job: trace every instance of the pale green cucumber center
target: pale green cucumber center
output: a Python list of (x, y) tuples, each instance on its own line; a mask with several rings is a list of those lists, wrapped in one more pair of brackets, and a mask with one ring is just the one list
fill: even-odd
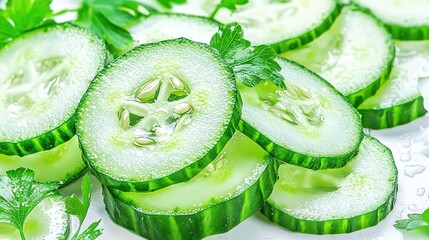
[(330, 30), (326, 32), (320, 37), (311, 43), (297, 50), (294, 50), (283, 53), (282, 56), (300, 63), (319, 74), (336, 87), (339, 91), (345, 95), (351, 94), (363, 89), (379, 78), (387, 67), (389, 61), (392, 57), (391, 47), (393, 43), (388, 34), (380, 24), (374, 19), (363, 12), (354, 10), (349, 8), (344, 8), (341, 15), (336, 20)]
[(418, 89), (418, 78), (429, 76), (429, 41), (422, 41), (418, 42), (396, 42), (397, 47), (394, 65), (389, 80), (377, 91), (376, 95), (369, 98), (359, 106), (359, 109), (372, 109), (387, 108), (414, 100), (420, 96)]
[(352, 0), (363, 7), (370, 9), (375, 15), (383, 21), (389, 24), (393, 24), (408, 27), (429, 25), (429, 20), (427, 14), (429, 11), (429, 5), (427, 0), (376, 0), (378, 1), (370, 0)]
[(5, 175), (7, 171), (22, 167), (32, 169), (35, 173), (35, 180), (39, 182), (59, 182), (66, 181), (73, 177), (74, 177), (86, 167), (82, 159), (77, 136), (75, 136), (70, 140), (50, 150), (40, 152), (24, 156), (25, 157), (0, 155), (0, 175)]
[[(63, 239), (69, 227), (69, 218), (65, 211), (65, 205), (62, 199), (58, 197), (49, 197), (41, 202), (29, 215), (24, 224), (24, 232), (26, 239), (37, 240), (52, 240)], [(11, 225), (3, 223), (0, 223), (0, 239), (5, 240), (12, 240), (21, 239), (19, 231)]]
[(285, 78), (286, 90), (279, 89), (267, 81), (254, 88), (240, 87), (240, 91), (243, 101), (243, 108), (242, 119), (273, 142), (292, 151), (311, 156), (331, 156), (350, 153), (356, 148), (360, 138), (361, 130), (356, 112), (341, 95), (314, 74), (299, 66), (280, 58), (278, 62), (282, 67), (281, 73)]
[(125, 200), (130, 201), (143, 212), (154, 214), (191, 214), (205, 209), (211, 206), (231, 199), (239, 195), (256, 182), (261, 174), (266, 168), (270, 160), (265, 151), (242, 133), (237, 132), (225, 147), (221, 154), (210, 164), (191, 180), (187, 182), (175, 184), (153, 192), (138, 193), (126, 192), (121, 192), (120, 197)]
[(397, 171), (391, 154), (388, 149), (375, 140), (367, 138), (362, 142), (359, 153), (345, 168), (315, 171), (304, 169), (286, 164), (281, 165), (279, 171), (279, 180), (275, 185), (274, 190), (268, 201), (274, 206), (287, 214), (299, 219), (318, 221), (347, 218), (361, 215), (376, 209), (387, 201), (394, 192), (397, 176)]

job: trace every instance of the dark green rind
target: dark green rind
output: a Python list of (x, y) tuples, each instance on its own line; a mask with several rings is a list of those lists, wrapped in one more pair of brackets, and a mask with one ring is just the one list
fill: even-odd
[[(74, 136), (76, 131), (75, 126), (75, 115), (73, 114), (70, 118), (59, 126), (47, 132), (35, 137), (17, 142), (0, 142), (0, 154), (7, 155), (14, 155), (23, 156), (42, 151), (53, 149), (53, 148), (70, 140)], [(53, 24), (45, 25), (27, 32), (20, 36), (16, 40), (26, 37), (36, 31), (49, 31), (50, 29), (71, 27), (79, 29), (84, 32), (90, 37), (93, 38), (93, 42), (105, 46), (104, 42), (93, 32), (85, 28), (69, 23), (64, 23), (62, 24)], [(104, 62), (99, 67), (99, 71), (103, 68), (108, 56), (108, 51), (105, 49), (104, 56)], [(15, 41), (13, 39), (0, 49), (4, 48), (11, 44)]]
[(423, 103), (424, 101), (422, 97), (419, 97), (415, 99), (405, 103), (388, 108), (368, 109), (362, 109), (358, 107), (358, 111), (362, 114), (362, 122), (364, 127), (372, 129), (379, 129), (390, 128), (408, 123), (420, 117), (425, 115), (427, 111), (425, 109)]
[[(82, 143), (81, 139), (85, 137), (85, 133), (79, 131), (79, 124), (77, 124), (77, 134), (79, 137), (80, 146), (82, 151), (82, 158), (87, 165), (91, 173), (104, 185), (110, 188), (118, 189), (125, 192), (146, 191), (153, 191), (176, 183), (188, 181), (196, 175), (216, 158), (230, 139), (238, 129), (238, 127), (241, 117), (242, 101), (237, 89), (232, 97), (235, 103), (229, 117), (230, 121), (224, 124), (225, 128), (221, 138), (217, 142), (202, 158), (183, 168), (167, 176), (149, 181), (137, 181), (116, 179), (102, 172), (102, 170), (92, 166), (91, 161), (87, 156), (85, 148)], [(205, 49), (209, 49), (207, 44), (195, 42), (184, 38), (177, 38), (179, 39), (168, 40), (155, 43), (144, 44), (137, 47), (113, 61), (110, 65), (115, 65), (117, 61), (127, 58), (137, 53), (140, 49), (150, 45), (163, 43), (169, 41), (174, 41), (178, 43), (185, 42), (191, 42)], [(80, 116), (80, 109), (85, 101), (87, 101), (86, 94), (94, 90), (97, 86), (101, 75), (109, 71), (109, 66), (107, 66), (104, 71), (99, 72), (83, 97), (77, 111), (76, 121), (79, 122)], [(214, 57), (223, 63), (225, 67), (230, 73), (230, 79), (235, 85), (235, 77), (232, 70), (222, 58), (214, 50), (210, 48)]]
[(43, 151), (49, 150), (54, 148), (70, 140), (75, 134), (75, 116), (73, 115), (70, 119), (65, 122), (58, 127), (50, 131), (36, 137), (18, 142), (0, 142), (0, 154), (7, 155), (13, 155), (24, 156)]
[(112, 219), (118, 224), (140, 235), (149, 239), (189, 240), (200, 239), (212, 235), (227, 232), (258, 211), (264, 204), (266, 200), (271, 194), (276, 179), (278, 164), (276, 159), (270, 159), (270, 162), (257, 181), (251, 186), (235, 198), (214, 205), (194, 214), (186, 215), (153, 215), (141, 212), (133, 203), (131, 199), (122, 199), (120, 191), (114, 190), (103, 187), (103, 192), (106, 209)]
[(390, 213), (394, 206), (396, 199), (397, 188), (396, 187), (386, 202), (375, 210), (364, 214), (347, 219), (337, 219), (326, 221), (311, 221), (303, 219), (298, 219), (291, 216), (273, 206), (268, 201), (261, 211), (269, 220), (279, 225), (292, 231), (313, 234), (339, 234), (352, 232), (377, 225), (380, 222)]
[(87, 166), (84, 167), (74, 172), (72, 172), (66, 175), (66, 178), (63, 180), (58, 182), (59, 186), (59, 188), (61, 188), (65, 187), (81, 177), (86, 173), (88, 169)]
[(337, 3), (335, 7), (326, 19), (325, 19), (315, 28), (297, 37), (289, 39), (276, 43), (270, 45), (277, 53), (281, 53), (290, 50), (298, 48), (307, 44), (314, 40), (325, 32), (331, 27), (335, 20), (341, 13), (341, 5)]

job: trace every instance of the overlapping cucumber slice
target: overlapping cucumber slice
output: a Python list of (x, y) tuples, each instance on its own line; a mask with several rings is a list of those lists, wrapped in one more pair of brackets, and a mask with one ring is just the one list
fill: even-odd
[(118, 190), (103, 188), (104, 198), (107, 210), (114, 221), (123, 226), (149, 239), (184, 239), (188, 240), (199, 239), (211, 235), (225, 232), (231, 229), (255, 213), (263, 206), (265, 201), (271, 193), (276, 177), (277, 161), (271, 157), (259, 146), (241, 133), (237, 132), (216, 159), (197, 175), (187, 182), (180, 183), (152, 192), (122, 192)]
[(384, 28), (383, 24), (367, 13), (354, 7), (344, 7), (341, 14), (337, 19), (329, 31), (326, 32), (320, 37), (311, 43), (299, 49), (283, 53), (282, 56), (300, 63), (319, 74), (332, 84), (334, 87), (347, 97), (352, 104), (356, 107), (369, 97), (375, 94), (381, 84), (385, 82), (389, 76), (394, 58), (395, 52), (394, 42), (390, 35)]
[[(24, 232), (26, 239), (37, 240), (66, 240), (69, 233), (69, 217), (66, 213), (66, 209), (63, 197), (56, 195), (45, 199), (34, 208), (27, 218), (24, 225)], [(21, 239), (19, 231), (14, 226), (0, 222), (0, 239), (9, 240), (14, 240)]]
[(138, 191), (155, 190), (175, 183), (189, 180), (215, 159), (235, 131), (239, 121), (241, 106), (232, 72), (214, 50), (207, 45), (184, 39), (178, 39), (139, 46), (114, 62), (98, 75), (83, 98), (77, 114), (77, 132), (86, 158), (93, 172), (104, 185), (126, 191)]
[(81, 98), (95, 75), (105, 65), (106, 53), (104, 43), (92, 32), (70, 24), (46, 26), (27, 32), (12, 41), (0, 50), (0, 154), (22, 156), (53, 148), (71, 139), (75, 135), (74, 118), (74, 113)]
[(352, 2), (364, 8), (368, 9), (376, 16), (385, 23), (386, 27), (392, 34), (395, 39), (402, 40), (422, 40), (429, 39), (429, 6), (427, 1), (423, 0), (352, 0)]
[(374, 129), (388, 128), (407, 123), (427, 113), (423, 105), (423, 99), (418, 90), (418, 79), (429, 75), (429, 41), (422, 41), (416, 42), (410, 41), (408, 42), (396, 42), (397, 49), (395, 61), (389, 80), (377, 91), (376, 95), (369, 98), (357, 108), (362, 115), (363, 126)]
[(365, 137), (360, 147), (359, 154), (349, 163), (344, 168), (315, 171), (301, 168), (287, 164), (281, 165), (279, 171), (279, 179), (275, 185), (273, 192), (262, 210), (263, 214), (272, 221), (292, 231), (315, 234), (330, 234), (347, 233), (376, 225), (387, 216), (392, 209), (395, 201), (397, 186), (397, 171), (391, 151), (372, 137)]
[[(328, 30), (340, 12), (340, 8), (336, 0), (299, 0), (283, 1), (261, 0), (252, 0), (244, 5), (238, 5), (236, 11), (232, 12), (226, 9), (222, 9), (216, 14), (215, 19), (225, 24), (235, 22), (239, 23), (244, 29), (245, 38), (251, 41), (253, 45), (270, 45), (279, 53), (302, 46), (314, 40), (324, 32)], [(190, 14), (208, 16), (215, 10), (216, 6), (220, 1), (197, 0), (188, 0), (186, 4), (181, 4), (173, 6), (173, 11)]]
[(363, 136), (362, 127), (359, 114), (341, 94), (328, 83), (314, 73), (295, 63), (279, 57), (277, 61), (282, 68), (281, 74), (285, 77), (285, 83), (288, 89), (280, 89), (276, 87), (269, 81), (260, 84), (253, 88), (239, 86), (243, 102), (243, 110), (240, 128), (244, 133), (255, 141), (275, 157), (288, 163), (312, 169), (322, 169), (343, 167), (356, 153)]
[(35, 173), (35, 180), (39, 182), (57, 182), (62, 186), (66, 185), (81, 175), (86, 170), (86, 166), (82, 159), (77, 136), (75, 136), (70, 140), (52, 149), (36, 153), (22, 157), (16, 156), (0, 155), (0, 175), (6, 175), (7, 171), (22, 167), (32, 169)]

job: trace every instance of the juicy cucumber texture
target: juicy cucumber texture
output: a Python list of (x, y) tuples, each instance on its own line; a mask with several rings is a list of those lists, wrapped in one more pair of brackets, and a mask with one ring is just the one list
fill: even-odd
[(396, 198), (398, 173), (390, 150), (375, 139), (370, 137), (365, 137), (360, 147), (359, 154), (349, 163), (344, 168), (315, 171), (303, 169), (292, 165), (285, 164), (280, 166), (279, 173), (279, 178), (270, 197), (262, 210), (263, 214), (272, 221), (292, 231), (315, 234), (332, 234), (347, 233), (374, 226), (386, 217), (392, 209)]
[(99, 74), (85, 95), (78, 110), (77, 131), (83, 151), (92, 171), (104, 185), (126, 191), (138, 191), (155, 190), (179, 182), (191, 179), (215, 158), (234, 133), (239, 121), (241, 108), (234, 79), (231, 70), (209, 46), (184, 39), (176, 39), (152, 44), (141, 45), (117, 60)]
[(277, 61), (282, 68), (281, 74), (285, 77), (286, 90), (278, 88), (268, 81), (251, 88), (240, 86), (240, 91), (243, 101), (243, 107), (242, 120), (240, 124), (240, 130), (255, 141), (275, 157), (285, 162), (307, 168), (316, 169), (336, 168), (344, 166), (357, 152), (363, 137), (363, 132), (359, 114), (344, 97), (328, 83), (317, 75), (298, 64), (279, 57)]
[(319, 74), (332, 84), (339, 91), (346, 96), (355, 107), (359, 106), (365, 99), (375, 94), (379, 88), (389, 77), (395, 54), (395, 47), (394, 42), (391, 36), (385, 29), (382, 23), (377, 20), (366, 12), (355, 7), (344, 7), (341, 14), (330, 29), (317, 39), (311, 43), (299, 49), (285, 52), (282, 56), (300, 63)]
[[(61, 196), (55, 195), (57, 196), (52, 196), (45, 199), (34, 208), (27, 218), (24, 225), (24, 232), (26, 239), (37, 240), (66, 240), (69, 233), (69, 217), (66, 213), (64, 200)], [(21, 239), (19, 232), (16, 228), (11, 225), (3, 223), (0, 223), (0, 239), (5, 240), (16, 240)]]
[(36, 153), (22, 157), (16, 156), (0, 155), (0, 175), (6, 175), (7, 171), (22, 167), (32, 169), (35, 173), (35, 180), (39, 182), (57, 182), (62, 186), (63, 186), (71, 182), (83, 174), (86, 169), (86, 166), (82, 159), (82, 154), (79, 147), (77, 135), (70, 140), (52, 149)]
[(74, 113), (80, 100), (93, 78), (100, 69), (104, 67), (106, 56), (105, 45), (93, 32), (70, 24), (46, 26), (27, 32), (10, 42), (0, 50), (0, 88), (2, 92), (0, 96), (0, 154), (22, 156), (45, 150), (51, 149), (71, 139), (75, 135), (74, 118)]
[(200, 239), (207, 236), (228, 231), (259, 210), (271, 192), (276, 179), (277, 161), (269, 156), (262, 148), (241, 133), (237, 132), (214, 161), (188, 182), (178, 183), (153, 192), (122, 192), (118, 190), (103, 188), (104, 199), (107, 210), (115, 222), (149, 239), (184, 239), (188, 240), (195, 239)]

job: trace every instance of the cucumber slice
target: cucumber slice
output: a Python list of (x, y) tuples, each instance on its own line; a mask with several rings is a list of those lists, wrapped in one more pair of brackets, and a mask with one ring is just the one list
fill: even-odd
[(272, 192), (272, 188), (276, 179), (277, 161), (269, 156), (262, 148), (238, 131), (217, 158), (201, 172), (188, 182), (180, 183), (152, 192), (122, 192), (118, 190), (103, 188), (104, 198), (106, 209), (115, 222), (149, 239), (200, 239), (207, 236), (228, 231), (255, 213), (263, 206), (265, 201)]
[(70, 24), (44, 26), (26, 33), (11, 42), (0, 50), (0, 99), (0, 154), (22, 156), (53, 148), (71, 139), (75, 135), (74, 118), (74, 113), (81, 98), (95, 75), (104, 65), (106, 58), (106, 52), (104, 44), (95, 34), (84, 29)]
[(395, 52), (394, 41), (384, 28), (382, 24), (377, 20), (363, 11), (353, 7), (345, 7), (329, 31), (325, 32), (323, 35), (311, 43), (297, 50), (289, 51), (282, 54), (282, 56), (300, 63), (319, 74), (327, 80), (338, 90), (347, 97), (352, 104), (356, 107), (369, 97), (375, 94), (381, 84), (385, 82), (389, 76), (394, 58)]
[(423, 105), (423, 99), (418, 90), (418, 79), (429, 75), (429, 41), (420, 41), (418, 42), (397, 42), (396, 56), (390, 79), (378, 90), (376, 94), (365, 101), (357, 108), (362, 115), (362, 119), (364, 127), (375, 129), (388, 128), (407, 123), (427, 113)]
[[(236, 11), (232, 12), (226, 9), (221, 9), (217, 14), (215, 19), (223, 23), (227, 23), (236, 22), (243, 26), (245, 38), (251, 41), (253, 45), (259, 45), (263, 44), (270, 45), (279, 53), (302, 46), (314, 40), (324, 32), (328, 30), (340, 12), (340, 7), (335, 0), (301, 0), (283, 1), (261, 0), (251, 0), (248, 4), (238, 6)], [(198, 0), (188, 0), (186, 4), (182, 4), (173, 6), (173, 11), (178, 12), (196, 15), (209, 16), (214, 10), (220, 1)]]
[(236, 130), (240, 117), (241, 106), (232, 72), (216, 53), (207, 45), (184, 39), (177, 39), (139, 46), (113, 63), (98, 76), (85, 95), (77, 112), (77, 131), (84, 153), (93, 172), (104, 185), (126, 191), (140, 191), (155, 190), (175, 183), (189, 180), (199, 172), (215, 158)]
[[(24, 232), (26, 239), (37, 240), (66, 240), (69, 233), (69, 217), (66, 213), (64, 199), (57, 195), (45, 199), (41, 202), (38, 205), (28, 216), (24, 225)], [(11, 225), (3, 223), (0, 223), (0, 239), (5, 240), (14, 240), (21, 239), (19, 232), (16, 228)]]
[(275, 185), (273, 192), (262, 210), (263, 214), (272, 221), (292, 231), (315, 234), (329, 234), (348, 233), (376, 225), (389, 214), (393, 207), (395, 201), (397, 189), (397, 171), (391, 151), (375, 139), (367, 136), (361, 144), (359, 153), (356, 158), (343, 168), (318, 171), (309, 170), (286, 164), (280, 166), (279, 173), (280, 178)]
[(157, 42), (182, 37), (198, 42), (206, 43), (210, 43), (211, 38), (217, 31), (220, 25), (219, 23), (211, 19), (203, 17), (194, 16), (179, 14), (153, 14), (141, 19), (139, 23), (129, 28), (129, 30), (134, 40), (134, 46), (142, 44)]
[(342, 167), (356, 154), (360, 143), (363, 137), (363, 132), (359, 114), (342, 95), (329, 84), (317, 75), (311, 72), (300, 65), (282, 58), (276, 59), (282, 68), (281, 74), (285, 77), (285, 83), (288, 89), (284, 90), (278, 89), (269, 80), (252, 88), (240, 86), (240, 91), (243, 101), (243, 107), (242, 120), (240, 124), (240, 130), (250, 137), (275, 157), (288, 163), (312, 169), (321, 169)]
[(32, 169), (35, 173), (35, 180), (39, 182), (57, 182), (62, 186), (66, 185), (83, 174), (86, 169), (86, 166), (82, 159), (77, 136), (75, 136), (69, 141), (58, 146), (53, 149), (36, 153), (22, 157), (16, 156), (0, 155), (0, 175), (6, 175), (7, 171), (22, 167)]
[(368, 9), (381, 20), (385, 23), (386, 27), (392, 34), (395, 39), (402, 40), (422, 40), (429, 39), (429, 17), (428, 19), (429, 6), (428, 2), (425, 0), (352, 0), (355, 4)]

